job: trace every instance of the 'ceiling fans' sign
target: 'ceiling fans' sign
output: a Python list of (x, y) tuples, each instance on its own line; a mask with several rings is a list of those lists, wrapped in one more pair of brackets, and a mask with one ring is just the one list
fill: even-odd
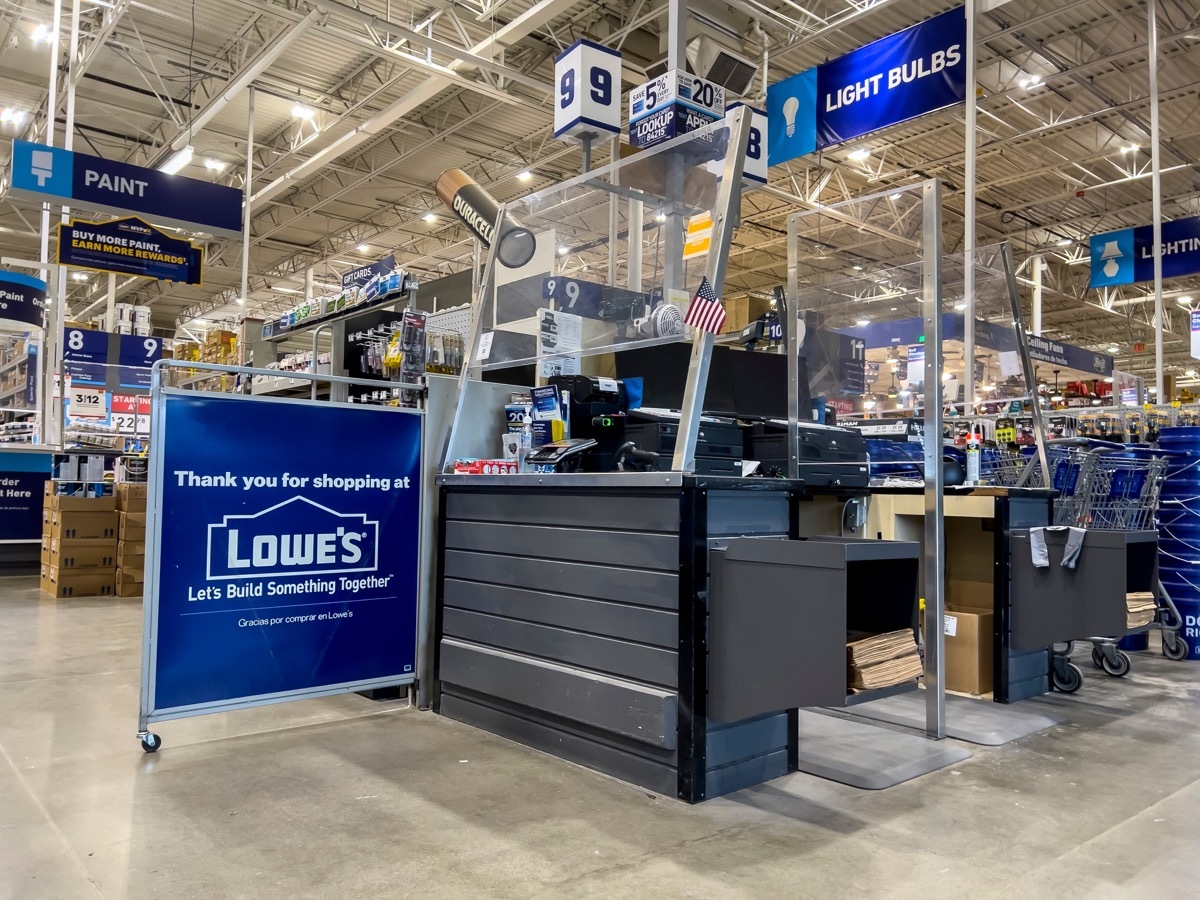
[(59, 226), (58, 263), (63, 265), (192, 284), (202, 284), (203, 250), (195, 247), (189, 241), (173, 238), (135, 217), (104, 223), (77, 221)]
[[(1094, 236), (1090, 240), (1091, 269), (1090, 288), (1102, 288), (1150, 281), (1154, 280), (1153, 225), (1146, 225)], [(1176, 278), (1200, 273), (1200, 217), (1190, 217), (1163, 222), (1161, 227), (1162, 243), (1162, 269), (1164, 278)]]

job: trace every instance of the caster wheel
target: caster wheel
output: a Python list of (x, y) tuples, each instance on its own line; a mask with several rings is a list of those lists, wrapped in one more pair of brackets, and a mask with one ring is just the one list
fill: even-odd
[(1175, 634), (1168, 636), (1165, 632), (1163, 636), (1162, 649), (1163, 655), (1169, 659), (1177, 661), (1186, 659), (1188, 655), (1188, 645)]
[(1057, 690), (1064, 693), (1074, 693), (1079, 690), (1083, 682), (1083, 674), (1079, 667), (1073, 663), (1067, 663), (1061, 672), (1056, 669), (1052, 672), (1053, 687)]
[(1107, 657), (1102, 657), (1101, 662), (1101, 667), (1105, 673), (1113, 677), (1123, 677), (1128, 674), (1131, 668), (1131, 661), (1129, 656), (1123, 651), (1117, 651), (1115, 657), (1111, 660)]
[(161, 739), (157, 734), (149, 733), (141, 737), (141, 746), (146, 753), (154, 753), (158, 751), (162, 745)]
[(1091, 657), (1093, 665), (1097, 668), (1103, 668), (1103, 653), (1098, 649), (1100, 648), (1094, 646), (1091, 652)]

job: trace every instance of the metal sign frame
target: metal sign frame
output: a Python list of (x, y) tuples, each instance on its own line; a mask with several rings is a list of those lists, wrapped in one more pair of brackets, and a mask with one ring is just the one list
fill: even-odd
[[(167, 403), (171, 397), (195, 397), (203, 392), (164, 385), (164, 372), (174, 369), (201, 370), (218, 374), (277, 374), (271, 370), (161, 359), (152, 367), (151, 410), (151, 433), (158, 438), (151, 443), (149, 482), (151, 490), (148, 502), (144, 611), (138, 735), (146, 752), (155, 752), (161, 745), (161, 740), (149, 731), (150, 723), (364, 690), (413, 684), (419, 671), (422, 654), (420, 636), (427, 624), (428, 611), (422, 601), (420, 572), (413, 572), (416, 606), (414, 671), (406, 674), (194, 704), (164, 709), (154, 708), (156, 682), (159, 611), (158, 585), (161, 563), (165, 442), (164, 435)], [(361, 410), (371, 408), (347, 402), (253, 396), (214, 392), (213, 397), (239, 402), (326, 408), (331, 405)], [(417, 559), (421, 558), (424, 530), (419, 524), (427, 508), (424, 486), (425, 435), (423, 426), (418, 462), (417, 535)], [(293, 377), (343, 384), (378, 387), (378, 382), (297, 371)], [(379, 415), (416, 415), (424, 419), (424, 410), (378, 408)], [(396, 384), (395, 388), (414, 393), (424, 393), (425, 386)]]

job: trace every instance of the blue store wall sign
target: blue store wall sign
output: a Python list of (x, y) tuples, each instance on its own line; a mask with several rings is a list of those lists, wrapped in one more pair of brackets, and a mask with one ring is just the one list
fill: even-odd
[[(156, 521), (161, 533), (157, 572), (157, 614), (153, 709), (164, 710), (333, 688), (380, 679), (411, 680), (415, 670), (420, 518), (422, 416), (403, 411), (230, 398), (167, 397), (161, 441), (164, 461)], [(371, 441), (309, 442), (289, 439), (288, 435), (371, 435)]]
[[(1146, 225), (1093, 236), (1090, 240), (1091, 271), (1089, 287), (1100, 288), (1154, 280), (1153, 225)], [(1200, 217), (1190, 217), (1162, 222), (1162, 265), (1164, 278), (1175, 278), (1200, 273)]]
[(42, 532), (42, 512), (44, 501), (44, 486), (51, 476), (52, 456), (48, 453), (5, 451), (0, 453), (0, 542), (31, 542), (40, 540)]
[(238, 236), (241, 232), (242, 193), (235, 188), (125, 163), (20, 140), (14, 140), (10, 175), (13, 194), (40, 202), (52, 200), (97, 211), (140, 214), (164, 223), (226, 236)]

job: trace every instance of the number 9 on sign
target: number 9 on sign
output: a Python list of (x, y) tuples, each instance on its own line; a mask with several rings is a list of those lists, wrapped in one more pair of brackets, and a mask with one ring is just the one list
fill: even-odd
[(589, 135), (595, 137), (619, 133), (621, 125), (620, 85), (621, 57), (618, 52), (586, 40), (579, 40), (558, 56), (555, 62), (556, 97), (554, 123), (556, 138), (576, 142)]

